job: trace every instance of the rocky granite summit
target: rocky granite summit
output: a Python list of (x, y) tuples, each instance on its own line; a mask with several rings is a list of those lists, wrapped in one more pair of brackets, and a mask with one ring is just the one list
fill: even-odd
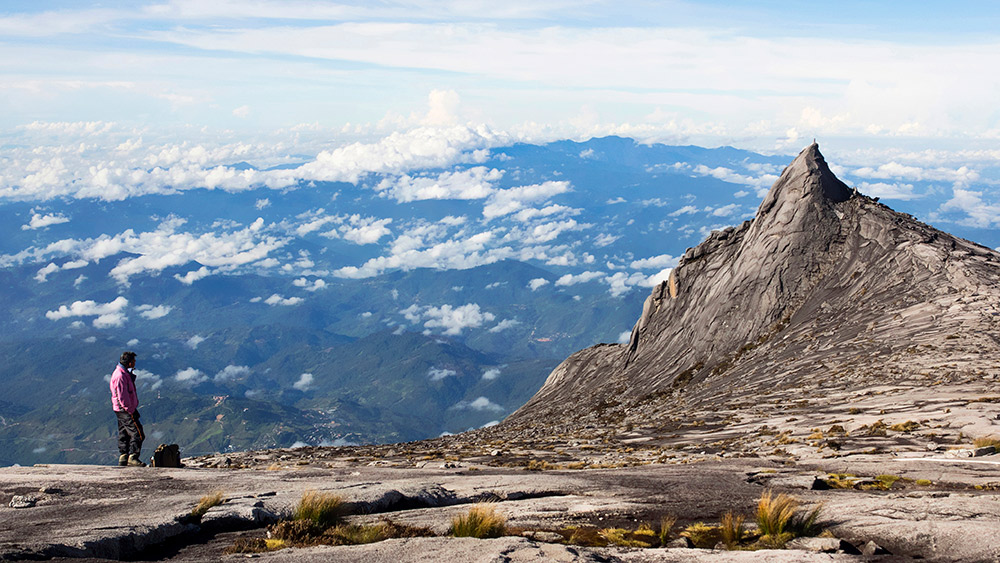
[(712, 234), (701, 244), (688, 250), (666, 281), (653, 288), (627, 344), (600, 345), (575, 353), (553, 371), (539, 392), (506, 422), (510, 427), (555, 423), (576, 425), (619, 424), (651, 428), (677, 417), (699, 418), (701, 412), (751, 416), (768, 404), (786, 409), (794, 403), (815, 411), (849, 407), (862, 396), (888, 386), (895, 391), (912, 390), (917, 404), (931, 389), (943, 397), (952, 386), (994, 384), (1000, 374), (1000, 253), (937, 230), (853, 190), (835, 177), (814, 143), (799, 154), (768, 192), (753, 220)]

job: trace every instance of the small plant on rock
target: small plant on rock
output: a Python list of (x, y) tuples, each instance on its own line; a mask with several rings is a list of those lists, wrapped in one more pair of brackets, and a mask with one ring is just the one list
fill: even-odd
[(199, 503), (189, 514), (190, 519), (196, 522), (200, 523), (203, 516), (213, 507), (222, 504), (225, 500), (222, 492), (216, 492), (212, 494), (204, 496), (200, 499)]
[(452, 519), (450, 534), (455, 537), (497, 538), (507, 534), (506, 518), (488, 503), (481, 503), (474, 506), (464, 515), (457, 516)]
[(708, 525), (702, 522), (698, 522), (689, 526), (679, 535), (689, 538), (696, 548), (711, 549), (721, 540), (721, 527)]
[(793, 497), (783, 494), (774, 495), (768, 490), (763, 493), (758, 503), (757, 518), (758, 527), (762, 536), (761, 542), (772, 547), (781, 548), (790, 540), (796, 537), (814, 535), (820, 531), (816, 524), (821, 510), (821, 505), (817, 505), (814, 509), (808, 512), (799, 512), (799, 501)]
[(349, 507), (339, 495), (314, 491), (306, 491), (293, 512), (293, 519), (309, 521), (324, 529), (340, 524), (349, 513)]
[(660, 524), (660, 528), (658, 534), (658, 538), (660, 542), (660, 545), (665, 545), (668, 543), (670, 534), (673, 527), (678, 517), (671, 515), (665, 515), (661, 517)]
[(1000, 450), (1000, 438), (993, 436), (987, 436), (985, 437), (974, 438), (973, 443), (974, 447), (979, 448), (989, 447), (991, 446), (999, 450)]
[(747, 533), (744, 527), (745, 519), (744, 515), (735, 515), (732, 511), (728, 511), (722, 516), (720, 524), (722, 540), (726, 547), (731, 550), (738, 546)]

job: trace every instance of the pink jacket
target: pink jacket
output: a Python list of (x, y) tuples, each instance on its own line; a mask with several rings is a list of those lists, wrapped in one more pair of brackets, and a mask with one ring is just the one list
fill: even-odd
[(139, 404), (134, 380), (134, 375), (130, 374), (123, 365), (119, 364), (113, 374), (110, 383), (113, 411), (126, 411), (133, 414), (136, 411)]

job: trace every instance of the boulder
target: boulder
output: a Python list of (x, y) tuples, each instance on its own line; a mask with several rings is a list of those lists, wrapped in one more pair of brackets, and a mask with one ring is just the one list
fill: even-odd
[(25, 508), (30, 508), (35, 506), (37, 501), (34, 497), (30, 496), (19, 496), (15, 495), (10, 502), (9, 505), (12, 508), (18, 509)]

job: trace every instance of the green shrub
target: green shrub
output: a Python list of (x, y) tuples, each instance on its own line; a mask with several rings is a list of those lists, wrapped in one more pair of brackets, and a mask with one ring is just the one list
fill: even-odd
[(340, 524), (349, 513), (349, 507), (339, 495), (314, 491), (306, 491), (293, 512), (293, 519), (308, 521), (324, 529)]
[(507, 534), (506, 518), (498, 512), (488, 503), (481, 503), (474, 506), (464, 515), (457, 516), (452, 519), (450, 534), (455, 537), (496, 538)]

